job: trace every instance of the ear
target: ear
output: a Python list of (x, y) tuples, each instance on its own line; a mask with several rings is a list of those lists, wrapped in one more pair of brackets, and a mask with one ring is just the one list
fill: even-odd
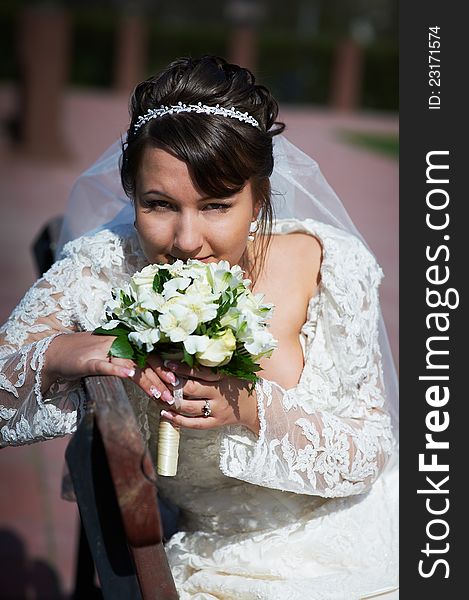
[(253, 219), (257, 220), (259, 216), (259, 214), (261, 210), (261, 203), (260, 201), (256, 201), (254, 204), (253, 209)]

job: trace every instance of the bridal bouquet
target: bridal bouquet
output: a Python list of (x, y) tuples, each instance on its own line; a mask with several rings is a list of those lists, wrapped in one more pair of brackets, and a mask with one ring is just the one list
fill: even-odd
[[(229, 262), (207, 263), (196, 260), (189, 260), (185, 263), (178, 260), (172, 264), (153, 264), (134, 274), (128, 284), (112, 291), (112, 300), (106, 305), (106, 322), (93, 333), (117, 336), (108, 353), (113, 356), (132, 359), (141, 367), (145, 365), (147, 355), (156, 349), (162, 357), (182, 361), (192, 367), (203, 366), (251, 382), (250, 392), (258, 379), (259, 363), (260, 359), (271, 355), (277, 343), (268, 329), (267, 320), (273, 311), (273, 304), (262, 303), (263, 294), (253, 294), (249, 288), (251, 281), (242, 277), (244, 273), (239, 265), (230, 266)], [(158, 452), (164, 459), (171, 451), (173, 458), (172, 475), (177, 463), (177, 448), (178, 430), (167, 421), (162, 421), (160, 426)], [(173, 450), (160, 446), (164, 439), (168, 441)]]

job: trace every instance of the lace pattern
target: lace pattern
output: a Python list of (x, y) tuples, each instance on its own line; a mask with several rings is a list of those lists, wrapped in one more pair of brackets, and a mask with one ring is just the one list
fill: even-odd
[[(250, 435), (238, 427), (227, 428), (221, 444), (220, 468), (225, 475), (239, 478), (251, 483), (299, 493), (333, 497), (364, 493), (374, 482), (385, 465), (393, 449), (390, 419), (383, 408), (385, 400), (378, 342), (378, 288), (382, 275), (381, 269), (359, 240), (327, 226), (305, 221), (302, 226), (323, 241), (323, 257), (321, 285), (318, 295), (309, 302), (308, 321), (302, 329), (305, 340), (305, 364), (298, 386), (287, 391), (274, 382), (263, 380), (255, 387), (261, 428), (258, 440), (254, 444)], [(284, 221), (280, 227), (285, 233), (293, 227), (291, 221)]]
[(129, 236), (126, 227), (114, 231), (104, 230), (95, 236), (84, 236), (65, 245), (61, 259), (29, 290), (0, 330), (0, 446), (29, 443), (74, 432), (83, 410), (83, 393), (78, 382), (58, 382), (49, 390), (42, 390), (42, 371), (47, 349), (54, 338), (58, 335), (79, 330), (93, 330), (100, 322), (105, 303), (109, 297), (111, 288), (129, 278), (133, 272), (144, 265), (144, 259), (135, 236)]

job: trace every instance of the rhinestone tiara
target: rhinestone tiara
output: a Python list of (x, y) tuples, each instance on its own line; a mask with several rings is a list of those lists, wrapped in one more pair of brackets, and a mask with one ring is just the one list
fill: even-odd
[(134, 132), (136, 132), (146, 123), (152, 119), (160, 117), (164, 115), (185, 112), (192, 112), (219, 115), (235, 119), (249, 124), (255, 127), (260, 128), (257, 120), (246, 112), (237, 111), (234, 107), (228, 109), (217, 104), (214, 106), (203, 105), (200, 101), (198, 104), (191, 104), (187, 105), (180, 102), (176, 105), (164, 106), (154, 109), (150, 109), (143, 115), (139, 116), (134, 126)]

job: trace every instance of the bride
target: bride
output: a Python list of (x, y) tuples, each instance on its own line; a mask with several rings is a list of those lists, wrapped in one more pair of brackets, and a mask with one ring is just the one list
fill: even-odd
[[(180, 599), (356, 599), (378, 595), (391, 598), (397, 584), (397, 447), (390, 417), (395, 401), (395, 375), (379, 307), (378, 288), (383, 273), (314, 163), (281, 135), (285, 125), (276, 121), (279, 107), (268, 90), (247, 70), (213, 56), (198, 59), (177, 59), (156, 76), (137, 85), (131, 100), (131, 121), (124, 144), (114, 146), (76, 183), (64, 230), (65, 243), (58, 261), (28, 292), (0, 331), (0, 445), (24, 444), (74, 432), (85, 408), (80, 379), (89, 375), (115, 375), (123, 378), (148, 443), (153, 444), (161, 417), (182, 428), (178, 476), (158, 479), (159, 494), (180, 509), (179, 531), (165, 545)], [(107, 356), (114, 338), (91, 333), (99, 325), (112, 288), (121, 285), (145, 265), (191, 259), (239, 263), (252, 281), (251, 289), (276, 306), (269, 326), (279, 345), (270, 359), (264, 359), (254, 394), (248, 395), (248, 384), (233, 377), (165, 361), (154, 352), (142, 370), (129, 360)], [(132, 203), (122, 201), (122, 187)]]

